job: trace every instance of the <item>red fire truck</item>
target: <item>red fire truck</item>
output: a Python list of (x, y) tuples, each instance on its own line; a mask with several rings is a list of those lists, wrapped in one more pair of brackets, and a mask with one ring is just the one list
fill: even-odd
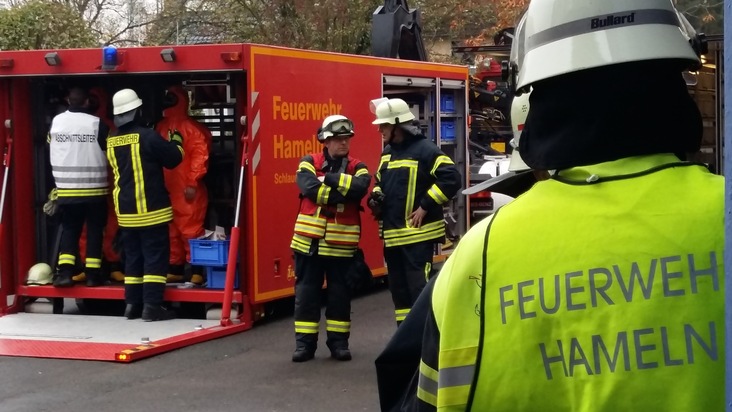
[[(290, 241), (298, 206), (295, 172), (300, 157), (321, 147), (314, 135), (323, 118), (335, 112), (353, 118), (356, 132), (351, 151), (375, 171), (382, 148), (380, 136), (372, 124), (368, 101), (384, 96), (405, 98), (434, 141), (455, 160), (468, 183), (466, 157), (467, 67), (303, 50), (251, 44), (221, 44), (107, 49), (0, 51), (0, 149), (4, 152), (0, 210), (0, 355), (131, 361), (176, 348), (246, 330), (264, 315), (263, 304), (293, 295), (294, 273)], [(58, 111), (66, 89), (74, 85), (104, 88), (110, 96), (121, 88), (133, 88), (143, 100), (144, 119), (152, 125), (160, 118), (165, 87), (181, 83), (192, 97), (191, 113), (214, 134), (206, 182), (209, 189), (207, 227), (222, 226), (231, 237), (226, 250), (228, 263), (217, 288), (166, 288), (165, 301), (184, 304), (217, 305), (220, 319), (185, 319), (149, 324), (127, 321), (121, 316), (95, 316), (62, 314), (60, 304), (71, 299), (121, 301), (124, 294), (122, 285), (87, 288), (81, 285), (59, 289), (49, 286), (26, 286), (27, 270), (37, 262), (52, 263), (57, 223), (42, 212), (42, 207), (53, 184), (47, 157), (46, 136), (52, 118)], [(361, 246), (374, 276), (386, 274), (376, 223), (365, 214)], [(468, 227), (469, 206), (461, 195), (444, 211), (454, 241)], [(46, 299), (53, 310), (29, 310)], [(436, 260), (444, 259), (443, 250), (436, 250)], [(124, 330), (126, 337), (114, 336)]]

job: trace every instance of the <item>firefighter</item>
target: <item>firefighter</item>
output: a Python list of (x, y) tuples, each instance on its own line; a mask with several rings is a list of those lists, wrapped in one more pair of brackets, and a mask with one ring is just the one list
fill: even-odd
[(375, 108), (376, 119), (372, 123), (377, 125), (385, 144), (376, 176), (376, 183), (370, 196), (368, 204), (375, 216), (380, 222), (380, 234), (384, 241), (384, 255), (388, 269), (389, 285), (395, 309), (395, 319), (398, 324), (403, 321), (431, 275), (434, 245), (445, 241), (445, 229), (443, 208), (456, 194), (461, 187), (461, 176), (453, 161), (420, 132), (419, 125), (406, 102), (400, 98), (382, 100)]
[[(532, 169), (557, 170), (551, 179), (536, 183), (530, 190), (469, 230), (435, 280), (425, 326), (419, 370), (406, 397), (383, 410), (640, 411), (711, 411), (724, 409), (724, 275), (723, 260), (724, 178), (711, 174), (705, 165), (685, 162), (685, 154), (700, 149), (702, 118), (687, 89), (681, 71), (698, 69), (705, 44), (670, 1), (637, 1), (533, 0), (517, 28), (511, 64), (519, 94), (531, 87), (531, 107), (519, 145), (522, 158)], [(632, 96), (618, 93), (632, 86)]]
[(58, 272), (53, 282), (55, 287), (69, 287), (74, 285), (72, 277), (75, 271), (76, 258), (79, 254), (79, 240), (85, 221), (88, 228), (88, 248), (85, 261), (86, 286), (99, 286), (105, 284), (101, 274), (103, 232), (106, 221), (106, 197), (109, 192), (107, 177), (107, 163), (103, 150), (108, 130), (98, 117), (86, 113), (89, 102), (88, 94), (84, 89), (76, 87), (69, 91), (68, 100), (69, 106), (68, 110), (54, 117), (49, 134), (50, 154), (50, 161), (58, 197), (57, 203), (61, 216), (61, 236), (58, 254)]
[(332, 358), (342, 361), (352, 360), (348, 342), (350, 334), (350, 291), (347, 285), (346, 277), (359, 243), (361, 226), (360, 213), (362, 200), (367, 193), (371, 178), (365, 164), (349, 154), (350, 143), (354, 133), (353, 123), (343, 115), (332, 115), (325, 118), (317, 134), (317, 140), (325, 145), (322, 151), (307, 155), (300, 160), (296, 180), (300, 193), (300, 206), (291, 243), (295, 262), (295, 322), (296, 348), (292, 356), (292, 362), (304, 362), (313, 358), (317, 347), (320, 316), (320, 300), (324, 277), (327, 282), (327, 307), (325, 312), (327, 337), (326, 345), (330, 349)]
[(169, 140), (165, 140), (155, 131), (141, 126), (140, 115), (143, 102), (132, 89), (122, 89), (113, 96), (114, 125), (118, 128), (117, 132), (109, 137), (107, 144), (107, 156), (112, 167), (115, 179), (114, 198), (115, 209), (120, 228), (125, 264), (125, 299), (127, 304), (125, 314), (128, 319), (141, 318), (145, 321), (173, 319), (174, 314), (162, 307), (170, 249), (168, 234), (168, 224), (173, 218), (171, 203), (164, 184), (163, 168), (171, 169), (180, 164), (184, 156), (182, 136), (176, 131), (168, 132)]
[[(170, 195), (173, 211), (173, 220), (169, 227), (169, 233), (171, 249), (170, 262), (167, 278), (167, 282), (180, 282), (184, 280), (184, 264), (190, 261), (190, 248), (188, 240), (197, 238), (204, 234), (204, 223), (208, 202), (207, 188), (203, 179), (207, 172), (210, 145), (212, 137), (208, 129), (188, 115), (189, 101), (188, 93), (178, 84), (167, 89), (164, 104), (163, 118), (156, 127), (159, 133), (166, 134), (168, 130), (179, 130), (185, 137), (184, 148), (186, 155), (182, 163), (174, 169), (164, 171), (166, 187)], [(194, 267), (191, 282), (201, 285), (204, 281), (200, 267)]]
[[(124, 276), (122, 263), (119, 253), (115, 248), (115, 240), (118, 230), (118, 225), (112, 195), (111, 193), (107, 195), (107, 222), (104, 229), (103, 242), (103, 260), (102, 264), (103, 272), (109, 273), (109, 279), (116, 282), (124, 282)], [(107, 102), (108, 96), (105, 90), (100, 87), (95, 87), (89, 90), (89, 104), (88, 109), (89, 113), (99, 117), (102, 122), (107, 126), (110, 132), (114, 132), (115, 128), (113, 122), (108, 116), (108, 107)], [(79, 249), (83, 260), (86, 249), (86, 227), (84, 227), (79, 244)], [(86, 274), (82, 271), (73, 276), (74, 282), (81, 282), (86, 280)], [(108, 171), (109, 181), (110, 186), (114, 185), (113, 178), (113, 174)]]

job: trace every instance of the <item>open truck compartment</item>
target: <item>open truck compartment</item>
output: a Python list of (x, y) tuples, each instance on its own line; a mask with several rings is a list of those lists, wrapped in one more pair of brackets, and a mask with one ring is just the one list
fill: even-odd
[[(173, 349), (249, 329), (265, 312), (265, 303), (294, 296), (294, 267), (290, 243), (299, 200), (294, 176), (300, 157), (321, 148), (315, 134), (323, 118), (339, 112), (354, 120), (356, 134), (351, 146), (352, 154), (365, 162), (373, 174), (380, 157), (382, 142), (369, 110), (369, 100), (381, 97), (401, 97), (409, 102), (429, 135), (456, 162), (467, 184), (466, 143), (467, 67), (243, 44), (207, 45), (118, 49), (116, 62), (105, 61), (102, 49), (0, 51), (0, 147), (5, 153), (7, 183), (0, 238), (0, 355), (54, 357), (128, 362)], [(211, 131), (213, 137), (206, 179), (209, 197), (205, 228), (222, 227), (232, 236), (227, 254), (233, 256), (210, 288), (167, 286), (164, 299), (177, 307), (204, 307), (209, 315), (154, 323), (156, 331), (171, 330), (165, 334), (150, 334), (145, 323), (125, 320), (118, 305), (124, 298), (123, 284), (90, 288), (78, 284), (71, 288), (24, 285), (28, 269), (38, 261), (54, 265), (58, 222), (43, 213), (43, 206), (53, 185), (45, 139), (53, 116), (63, 109), (63, 97), (69, 87), (101, 88), (107, 93), (111, 120), (111, 95), (123, 88), (133, 88), (143, 101), (143, 120), (152, 127), (161, 118), (165, 91), (170, 85), (183, 85), (191, 98), (190, 114)], [(377, 224), (364, 212), (361, 246), (374, 276), (386, 275)], [(467, 227), (468, 206), (460, 195), (444, 210), (450, 236), (449, 242), (436, 250), (436, 261), (442, 260)], [(94, 322), (106, 322), (99, 331), (125, 330), (125, 336), (93, 336)], [(63, 332), (52, 332), (48, 324), (63, 325)], [(111, 308), (106, 317), (91, 308)], [(81, 314), (67, 314), (75, 302)]]

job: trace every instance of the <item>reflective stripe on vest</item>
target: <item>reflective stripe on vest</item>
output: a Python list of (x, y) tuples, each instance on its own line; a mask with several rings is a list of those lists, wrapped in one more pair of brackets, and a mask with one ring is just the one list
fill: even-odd
[[(353, 203), (333, 205), (318, 204), (307, 198), (302, 198), (291, 245), (293, 249), (305, 253), (305, 243), (301, 237), (313, 239), (325, 239), (325, 243), (321, 242), (319, 254), (328, 256), (351, 257), (359, 242), (361, 229), (360, 222), (360, 203)], [(358, 161), (349, 157), (345, 170), (345, 174), (341, 175), (340, 184), (349, 188)], [(322, 171), (325, 160), (324, 153), (312, 154), (316, 176), (325, 176)], [(322, 184), (318, 194), (318, 202), (326, 203), (332, 188)], [(306, 249), (309, 249), (309, 241)]]
[(98, 136), (100, 119), (87, 113), (66, 111), (56, 116), (53, 120), (49, 133), (50, 155), (50, 162), (55, 183), (58, 189), (58, 197), (64, 197), (104, 196), (108, 193), (107, 164), (106, 157), (97, 140)]

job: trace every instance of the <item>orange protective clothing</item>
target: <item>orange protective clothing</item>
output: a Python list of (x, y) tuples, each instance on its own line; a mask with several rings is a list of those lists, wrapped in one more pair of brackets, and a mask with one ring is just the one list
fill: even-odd
[[(172, 170), (164, 169), (165, 183), (171, 199), (174, 217), (170, 225), (170, 265), (181, 265), (190, 260), (190, 249), (188, 240), (201, 236), (204, 232), (204, 223), (208, 202), (208, 193), (203, 179), (207, 172), (209, 153), (212, 137), (209, 130), (188, 115), (189, 101), (188, 95), (181, 85), (168, 88), (168, 93), (172, 93), (175, 97), (175, 104), (163, 110), (163, 116), (156, 129), (162, 136), (167, 138), (169, 131), (178, 131), (183, 137), (183, 147), (185, 154), (182, 163)], [(187, 188), (195, 188), (195, 194), (191, 200), (186, 199), (185, 192)]]

